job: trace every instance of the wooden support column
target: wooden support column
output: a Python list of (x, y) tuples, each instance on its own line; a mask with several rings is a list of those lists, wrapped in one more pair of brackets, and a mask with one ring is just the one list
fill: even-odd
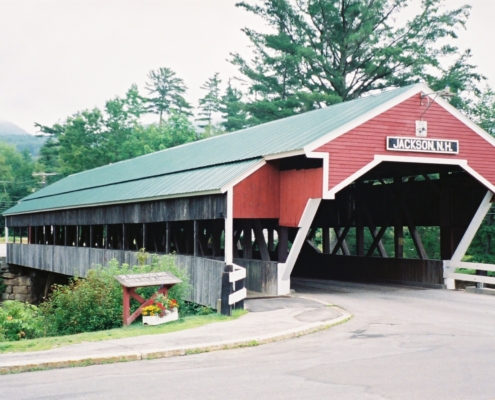
[(121, 250), (125, 250), (127, 248), (126, 235), (127, 237), (126, 233), (125, 224), (122, 224), (122, 235), (121, 246)]
[(233, 239), (233, 257), (236, 258), (240, 258), (238, 250), (239, 242), (240, 237), (242, 233), (242, 228), (238, 226), (235, 230), (234, 232)]
[(171, 222), (168, 222), (167, 220), (165, 227), (165, 253), (168, 254), (170, 253), (170, 238), (171, 240), (170, 232), (170, 228)]
[(243, 224), (243, 258), (246, 259), (252, 259), (252, 235), (251, 222), (250, 220), (246, 220)]
[(280, 226), (278, 230), (278, 262), (281, 263), (285, 263), (287, 259), (288, 255), (288, 227)]
[[(394, 220), (394, 258), (404, 258), (404, 225), (403, 216), (401, 208), (395, 205)], [(395, 176), (393, 185), (397, 195), (393, 196), (396, 203), (401, 189), (402, 177), (398, 176)], [(382, 184), (385, 185), (385, 184), (382, 180)]]
[(347, 254), (345, 254), (346, 250), (344, 249), (343, 244), (348, 233), (351, 228), (352, 224), (354, 220), (354, 215), (355, 214), (351, 215), (347, 224), (347, 225), (342, 232), (341, 232), (340, 228), (336, 228), (335, 231), (338, 240), (332, 252), (332, 255), (336, 255), (338, 251), (341, 247), (345, 255), (349, 255), (349, 251), (347, 247)]
[(389, 221), (381, 227), (380, 231), (378, 231), (375, 225), (371, 214), (365, 202), (362, 205), (362, 210), (367, 221), (369, 229), (373, 239), (373, 242), (370, 247), (366, 255), (367, 257), (372, 255), (376, 248), (378, 248), (378, 251), (381, 257), (388, 258), (388, 255), (384, 246), (382, 240), (381, 240), (387, 228), (390, 224), (393, 217), (393, 212)]
[(90, 225), (89, 228), (89, 243), (88, 247), (92, 248), (93, 246), (94, 248), (93, 238), (94, 240), (93, 233), (93, 225)]
[(233, 286), (229, 279), (230, 272), (233, 272), (233, 265), (226, 265), (224, 273), (222, 275), (221, 299), (221, 314), (223, 315), (232, 316), (232, 307), (229, 303), (229, 297), (233, 292)]
[(323, 227), (322, 230), (322, 249), (324, 254), (330, 254), (331, 250), (330, 247), (330, 231), (329, 227)]
[(365, 256), (364, 247), (364, 232), (363, 209), (361, 195), (363, 184), (362, 182), (356, 182), (356, 189), (354, 198), (355, 216), (356, 244), (356, 256)]
[(455, 250), (452, 223), (452, 210), (450, 190), (448, 182), (448, 174), (440, 174), (440, 179), (443, 189), (440, 195), (440, 207), (439, 211), (440, 217), (440, 255), (442, 260), (448, 260), (452, 258)]
[(145, 248), (146, 250), (146, 225), (144, 222), (142, 225), (142, 248)]
[[(213, 220), (213, 226), (212, 237), (213, 241), (212, 246), (213, 256), (217, 257), (221, 256), (221, 242), (222, 230), (223, 232), (222, 226), (218, 223), (222, 221), (219, 221), (215, 220), (214, 222)], [(234, 239), (233, 245), (233, 249), (234, 253), (236, 252), (237, 248), (237, 244), (235, 240)], [(235, 232), (234, 235), (235, 237)]]
[(268, 231), (268, 248), (269, 252), (273, 252), (274, 250), (274, 230), (271, 228), (269, 228)]
[(265, 261), (270, 261), (270, 257), (263, 232), (262, 226), (260, 221), (261, 220), (257, 219), (253, 221), (253, 228), (256, 239), (262, 260)]
[(194, 244), (193, 249), (194, 247), (193, 252), (194, 256), (199, 256), (199, 240), (198, 236), (199, 234), (198, 229), (199, 231), (198, 225), (198, 221), (194, 219), (193, 228)]

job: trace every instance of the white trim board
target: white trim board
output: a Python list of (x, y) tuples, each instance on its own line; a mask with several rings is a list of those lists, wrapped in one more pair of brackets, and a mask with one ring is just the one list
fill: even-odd
[(491, 207), (491, 200), (493, 197), (493, 191), (488, 190), (462, 238), (455, 251), (451, 258), (451, 261), (456, 262), (460, 262), (466, 253), (469, 247), (484, 219)]
[(382, 162), (422, 163), (429, 164), (452, 165), (458, 165), (471, 175), (488, 189), (495, 193), (495, 186), (478, 173), (468, 165), (468, 161), (464, 159), (452, 159), (429, 157), (415, 157), (407, 156), (385, 155), (375, 155), (374, 160), (369, 163), (328, 191), (324, 192), (323, 197), (325, 199), (335, 199), (335, 195), (341, 190), (372, 169)]
[(298, 226), (299, 228), (295, 239), (293, 243), (287, 259), (285, 263), (285, 269), (283, 275), (282, 280), (289, 280), (292, 271), (296, 261), (307, 235), (322, 199), (318, 198), (319, 199), (309, 199), (307, 203)]

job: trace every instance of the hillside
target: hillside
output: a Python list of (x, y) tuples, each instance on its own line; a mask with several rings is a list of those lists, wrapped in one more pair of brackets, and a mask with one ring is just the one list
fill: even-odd
[(44, 138), (34, 136), (28, 133), (24, 130), (18, 126), (8, 121), (0, 120), (0, 141), (15, 145), (18, 151), (22, 151), (26, 149), (30, 152), (33, 157), (38, 157), (40, 149), (46, 139)]

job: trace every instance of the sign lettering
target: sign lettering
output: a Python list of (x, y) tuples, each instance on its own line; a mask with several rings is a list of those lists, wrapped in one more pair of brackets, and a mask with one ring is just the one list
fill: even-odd
[(391, 137), (387, 137), (387, 150), (392, 151), (422, 152), (449, 154), (459, 154), (459, 142), (455, 140), (431, 139), (423, 138)]

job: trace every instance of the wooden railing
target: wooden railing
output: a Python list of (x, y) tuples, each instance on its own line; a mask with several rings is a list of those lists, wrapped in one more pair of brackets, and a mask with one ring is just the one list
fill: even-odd
[[(138, 265), (137, 252), (117, 250), (110, 250), (84, 247), (54, 246), (28, 244), (7, 244), (7, 263), (43, 270), (66, 275), (85, 277), (90, 269), (96, 265), (107, 266), (112, 259), (116, 259), (120, 263), (125, 263), (131, 265)], [(217, 305), (217, 300), (221, 299), (222, 276), (225, 268), (225, 262), (219, 260), (183, 255), (175, 255), (176, 266), (185, 270), (188, 276), (192, 290), (186, 299), (193, 302), (216, 309)]]
[(246, 269), (235, 264), (226, 266), (222, 278), (221, 314), (231, 316), (233, 308), (240, 309), (244, 309), (244, 300), (247, 296), (247, 291), (245, 287)]
[(448, 260), (444, 262), (444, 278), (447, 282), (447, 289), (455, 289), (455, 283), (453, 286), (448, 284), (449, 280), (456, 280), (472, 282), (481, 283), (495, 284), (495, 277), (476, 275), (467, 274), (456, 272), (456, 269), (473, 269), (479, 271), (486, 271), (495, 272), (495, 265), (489, 264), (477, 263), (454, 261)]

